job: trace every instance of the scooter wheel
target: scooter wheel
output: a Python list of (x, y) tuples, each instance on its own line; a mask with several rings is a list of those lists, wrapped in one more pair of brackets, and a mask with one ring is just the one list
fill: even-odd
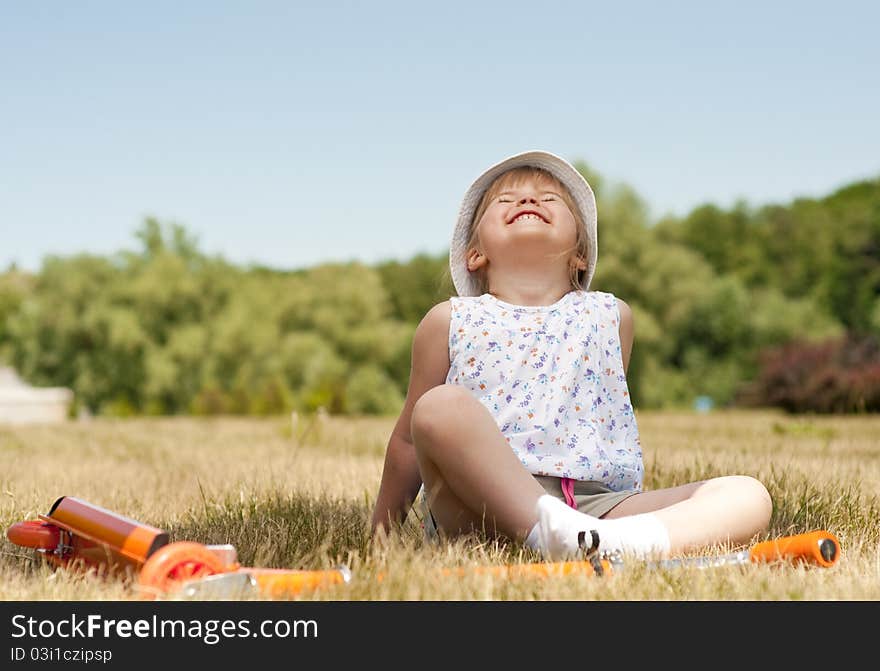
[(43, 550), (53, 550), (57, 548), (61, 540), (61, 531), (59, 527), (39, 520), (30, 520), (14, 524), (7, 529), (7, 538), (14, 544), (25, 547)]
[(222, 560), (200, 543), (185, 541), (181, 541), (164, 546), (151, 555), (144, 564), (139, 573), (138, 584), (141, 592), (145, 598), (152, 598), (176, 591), (185, 582), (225, 572)]

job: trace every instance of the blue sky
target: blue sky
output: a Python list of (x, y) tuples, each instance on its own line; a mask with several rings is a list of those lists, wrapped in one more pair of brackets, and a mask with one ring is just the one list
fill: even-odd
[(203, 250), (235, 261), (290, 269), (332, 260), (377, 261), (445, 251), (461, 196), (473, 178), (495, 161), (522, 150), (543, 149), (587, 163), (611, 182), (627, 182), (646, 200), (654, 218), (667, 213), (682, 215), (704, 201), (727, 207), (740, 198), (754, 205), (824, 195), (851, 181), (880, 175), (880, 39), (880, 4), (864, 2), (531, 2), (315, 2), (153, 2), (146, 3), (0, 3), (0, 267), (13, 263), (37, 270), (45, 254), (108, 253), (137, 247), (133, 234), (146, 215), (183, 225), (196, 235)]

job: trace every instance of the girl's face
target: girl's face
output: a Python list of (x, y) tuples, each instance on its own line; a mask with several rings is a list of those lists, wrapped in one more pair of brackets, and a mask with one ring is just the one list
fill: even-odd
[(577, 243), (578, 225), (574, 216), (563, 198), (561, 186), (554, 180), (538, 176), (501, 184), (496, 188), (481, 219), (477, 222), (478, 232), (478, 247), (489, 263), (504, 258), (521, 259), (533, 253), (546, 257), (558, 257), (561, 263), (567, 264), (575, 252)]

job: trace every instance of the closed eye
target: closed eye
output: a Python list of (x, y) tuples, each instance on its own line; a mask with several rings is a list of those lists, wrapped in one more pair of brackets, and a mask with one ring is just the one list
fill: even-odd
[[(514, 202), (514, 198), (504, 197), (499, 197), (497, 202), (505, 203)], [(554, 196), (545, 196), (540, 199), (543, 201), (554, 201), (558, 199)]]

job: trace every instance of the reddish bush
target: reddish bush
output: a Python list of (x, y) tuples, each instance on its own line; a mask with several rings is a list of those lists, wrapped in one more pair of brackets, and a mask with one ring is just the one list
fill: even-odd
[(793, 342), (783, 346), (765, 350), (759, 356), (759, 371), (754, 382), (745, 389), (737, 400), (742, 405), (779, 407), (794, 413), (809, 412), (828, 413), (879, 412), (880, 408), (880, 342), (876, 338), (848, 336), (838, 340), (816, 343)]

